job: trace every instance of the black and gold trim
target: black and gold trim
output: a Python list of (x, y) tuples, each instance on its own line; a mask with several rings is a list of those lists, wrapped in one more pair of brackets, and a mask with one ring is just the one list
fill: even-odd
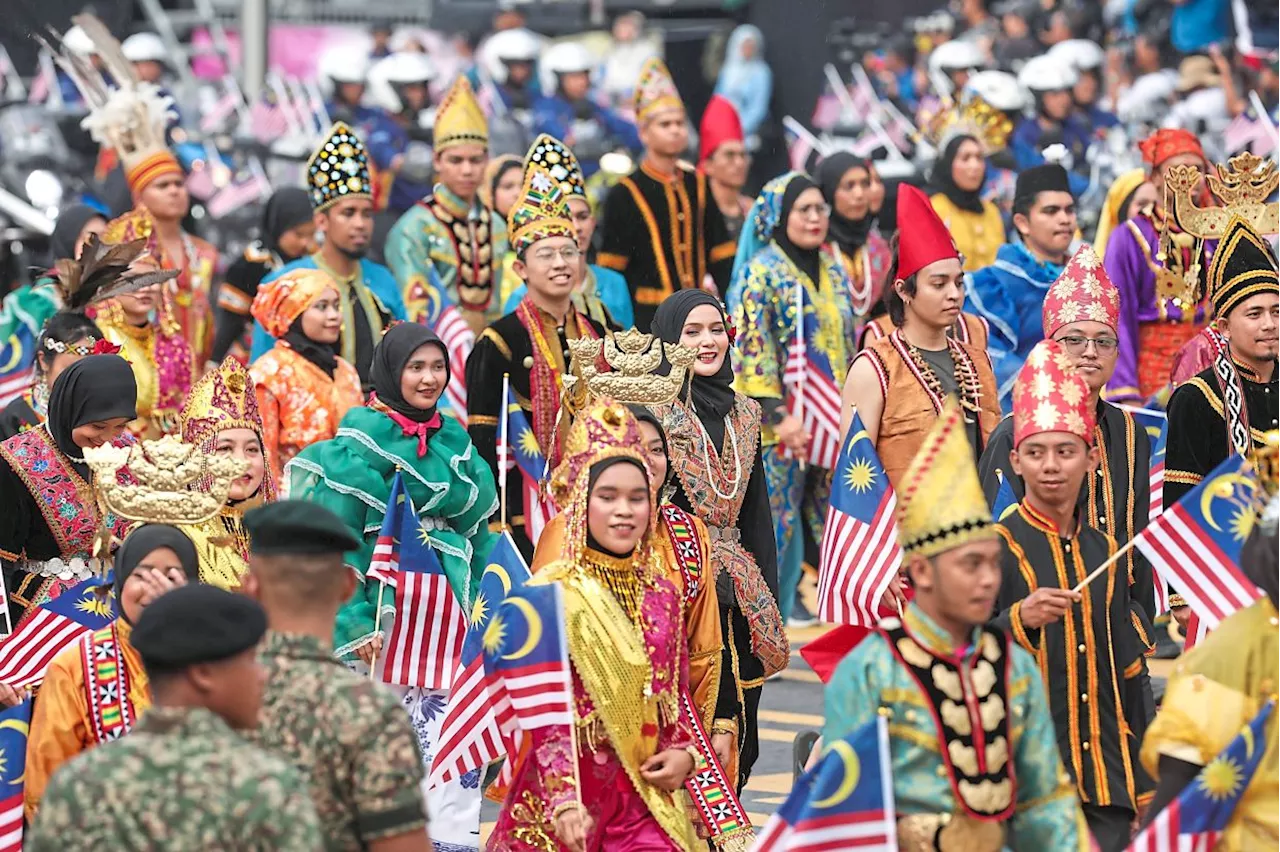
[(1233, 215), (1209, 265), (1207, 280), (1209, 295), (1217, 317), (1225, 317), (1244, 300), (1260, 293), (1280, 291), (1280, 280), (1277, 273), (1277, 262), (1265, 240), (1243, 219)]

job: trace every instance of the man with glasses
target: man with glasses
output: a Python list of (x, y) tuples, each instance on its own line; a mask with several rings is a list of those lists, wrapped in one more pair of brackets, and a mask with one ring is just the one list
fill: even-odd
[[(506, 516), (493, 518), (495, 528), (505, 522), (527, 561), (532, 558), (535, 531), (527, 528), (520, 471), (498, 469), (497, 445), (506, 403), (503, 397), (504, 375), (509, 376), (509, 384), (530, 426), (539, 450), (551, 468), (557, 463), (561, 428), (567, 428), (569, 418), (560, 418), (561, 388), (571, 357), (567, 341), (584, 337), (601, 338), (605, 327), (574, 307), (572, 296), (582, 283), (584, 268), (575, 226), (559, 180), (536, 158), (527, 159), (522, 192), (511, 209), (508, 222), (511, 246), (516, 255), (512, 270), (527, 284), (527, 294), (514, 310), (488, 326), (479, 337), (466, 365), (469, 416), (467, 428), (474, 444), (493, 469), (495, 478), (508, 477)], [(526, 437), (511, 435), (513, 443)]]

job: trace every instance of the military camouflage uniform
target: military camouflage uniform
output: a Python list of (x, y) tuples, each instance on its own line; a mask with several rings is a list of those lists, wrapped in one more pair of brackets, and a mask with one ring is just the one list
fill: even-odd
[(268, 675), (260, 726), (249, 736), (263, 747), (284, 757), (310, 779), (312, 796), (324, 830), (326, 849), (336, 852), (365, 849), (374, 840), (424, 829), (426, 822), (421, 786), (424, 770), (418, 743), (404, 708), (391, 691), (348, 670), (321, 642), (311, 637), (269, 632), (259, 654)]
[(238, 852), (312, 852), (323, 847), (319, 822), (303, 778), (285, 762), (245, 742), (218, 716), (204, 708), (152, 707), (128, 736), (85, 752), (56, 771), (23, 846), (29, 852), (73, 852), (77, 850), (222, 850)]

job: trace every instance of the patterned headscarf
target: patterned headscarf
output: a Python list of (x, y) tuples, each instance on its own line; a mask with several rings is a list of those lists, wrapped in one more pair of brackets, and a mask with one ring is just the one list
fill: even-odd
[(327, 273), (318, 269), (294, 269), (260, 286), (251, 308), (251, 314), (272, 337), (283, 338), (295, 320), (329, 288), (337, 289), (337, 285)]

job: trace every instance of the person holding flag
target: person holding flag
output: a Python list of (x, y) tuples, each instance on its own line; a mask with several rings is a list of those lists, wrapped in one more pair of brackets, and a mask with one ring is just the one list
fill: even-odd
[[(676, 293), (661, 304), (653, 319), (654, 334), (662, 341), (695, 349), (697, 354), (675, 401), (650, 407), (665, 426), (673, 487), (671, 502), (704, 521), (710, 534), (710, 560), (718, 569), (716, 588), (722, 634), (727, 638), (722, 656), (721, 678), (711, 731), (713, 742), (730, 738), (737, 746), (737, 766), (730, 760), (725, 767), (740, 791), (745, 786), (759, 753), (758, 710), (764, 679), (788, 666), (790, 651), (777, 601), (777, 554), (760, 442), (761, 404), (733, 389), (733, 366), (730, 358), (731, 326), (718, 298), (705, 290)], [(673, 371), (668, 357), (657, 371)]]
[(831, 488), (831, 470), (838, 450), (839, 389), (854, 352), (854, 314), (844, 267), (824, 248), (831, 209), (818, 186), (804, 173), (790, 172), (766, 184), (753, 207), (739, 242), (733, 278), (725, 300), (735, 327), (741, 330), (734, 364), (736, 389), (759, 402), (763, 412), (763, 455), (778, 552), (780, 608), (792, 626), (809, 626), (815, 619), (796, 595), (802, 572), (805, 527), (814, 542), (820, 541)]
[[(687, 650), (681, 623), (681, 601), (654, 549), (656, 513), (652, 476), (636, 419), (620, 403), (594, 402), (577, 417), (565, 441), (565, 458), (552, 479), (568, 496), (565, 540), (560, 558), (537, 572), (530, 584), (560, 583), (563, 592), (567, 641), (573, 679), (573, 722), (533, 729), (528, 756), (519, 763), (489, 844), (494, 852), (530, 852), (560, 846), (576, 850), (671, 849), (689, 852), (701, 848), (688, 814), (676, 794), (694, 769), (693, 735), (679, 710), (681, 693), (687, 689)], [(531, 622), (526, 642), (535, 639)]]
[(922, 191), (903, 185), (897, 195), (897, 221), (911, 224), (899, 230), (892, 244), (895, 256), (888, 272), (884, 300), (895, 329), (888, 337), (868, 343), (850, 366), (844, 386), (840, 433), (847, 436), (855, 407), (893, 488), (899, 491), (905, 474), (944, 407), (945, 398), (957, 395), (975, 462), (980, 457), (1001, 416), (995, 376), (986, 352), (948, 333), (960, 317), (965, 295), (965, 279), (960, 255), (948, 231)]
[(834, 744), (882, 716), (889, 720), (889, 749), (899, 848), (905, 852), (955, 848), (973, 852), (1024, 849), (1087, 850), (1088, 836), (1076, 794), (1063, 771), (1041, 675), (1032, 657), (1003, 632), (986, 625), (996, 602), (1000, 581), (1000, 546), (974, 467), (962, 410), (952, 401), (937, 419), (898, 485), (900, 542), (915, 596), (900, 618), (886, 619), (840, 663), (826, 689), (824, 743)]
[(519, 471), (499, 469), (497, 449), (504, 408), (504, 374), (532, 428), (532, 438), (550, 467), (559, 463), (559, 437), (568, 421), (562, 416), (563, 380), (571, 360), (569, 341), (581, 338), (601, 339), (605, 328), (573, 305), (573, 295), (581, 284), (584, 265), (575, 227), (558, 178), (531, 152), (526, 164), (521, 194), (509, 215), (510, 243), (517, 256), (513, 269), (526, 283), (529, 291), (516, 309), (490, 325), (480, 335), (467, 363), (468, 430), (482, 458), (489, 463), (494, 477), (508, 476), (509, 492), (505, 515), (493, 518), (495, 524), (508, 527), (526, 560), (532, 558), (534, 542), (529, 528)]
[(1150, 623), (1132, 584), (1133, 578), (1116, 559), (1116, 540), (1088, 523), (1078, 508), (1080, 488), (1097, 464), (1094, 413), (1086, 381), (1057, 341), (1041, 341), (1030, 353), (1014, 387), (1014, 447), (1008, 462), (1025, 484), (1025, 493), (1015, 512), (1006, 515), (995, 528), (1001, 539), (1003, 576), (994, 622), (1036, 658), (1046, 681), (1059, 747), (1080, 795), (1086, 820), (1102, 852), (1119, 852), (1128, 845), (1132, 820), (1150, 798), (1151, 782), (1139, 765), (1137, 751), (1154, 703), (1144, 678), (1144, 655), (1152, 651)]

